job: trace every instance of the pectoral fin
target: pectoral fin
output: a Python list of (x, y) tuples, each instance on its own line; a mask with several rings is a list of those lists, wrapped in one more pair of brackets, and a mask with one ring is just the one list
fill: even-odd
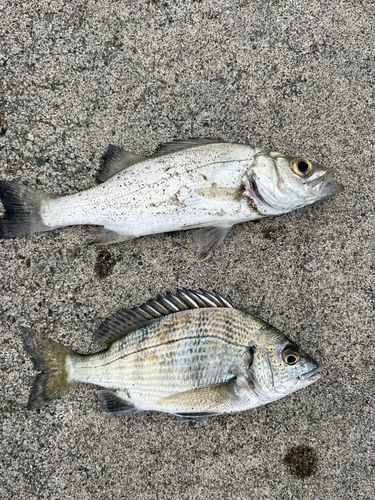
[(222, 412), (216, 412), (218, 413), (210, 412), (203, 412), (201, 413), (176, 413), (175, 416), (179, 417), (183, 420), (181, 421), (187, 422), (204, 418), (222, 415)]
[(195, 193), (202, 197), (210, 199), (219, 199), (225, 201), (230, 201), (232, 202), (237, 200), (239, 193), (239, 189), (235, 188), (229, 188), (213, 186), (209, 187), (195, 190)]
[(224, 225), (226, 226), (216, 226), (202, 229), (197, 232), (195, 237), (196, 241), (196, 253), (198, 261), (202, 261), (208, 258), (213, 251), (220, 246), (223, 241), (230, 230), (231, 226)]
[(158, 401), (157, 405), (178, 405), (182, 410), (180, 414), (184, 414), (185, 410), (190, 414), (196, 410), (200, 415), (203, 412), (207, 412), (223, 404), (234, 397), (234, 382), (232, 381), (192, 390), (174, 394), (163, 398)]

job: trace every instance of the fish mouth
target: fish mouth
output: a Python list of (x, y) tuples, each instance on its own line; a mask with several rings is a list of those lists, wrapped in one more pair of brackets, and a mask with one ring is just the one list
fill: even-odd
[(331, 169), (327, 169), (323, 175), (318, 178), (306, 183), (309, 188), (319, 192), (319, 198), (323, 198), (335, 195), (343, 191), (344, 187), (342, 184), (334, 182), (330, 182), (333, 175), (333, 171)]
[(318, 367), (315, 368), (299, 376), (300, 381), (304, 381), (308, 380), (310, 382), (314, 382), (320, 378), (321, 377), (320, 368)]
[(331, 196), (338, 194), (344, 190), (344, 186), (342, 184), (336, 183), (326, 183), (322, 189), (320, 194), (321, 198), (323, 198)]

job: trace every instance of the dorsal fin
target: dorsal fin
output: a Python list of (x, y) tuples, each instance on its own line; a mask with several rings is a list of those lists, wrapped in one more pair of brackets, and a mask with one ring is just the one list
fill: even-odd
[(139, 155), (134, 154), (130, 152), (126, 151), (119, 147), (110, 144), (105, 155), (103, 167), (96, 177), (99, 182), (104, 182), (119, 172), (132, 165), (146, 159), (146, 157)]
[(151, 300), (138, 307), (131, 309), (123, 309), (118, 311), (104, 321), (94, 336), (94, 340), (99, 342), (107, 346), (113, 342), (123, 337), (129, 333), (145, 326), (148, 322), (160, 317), (186, 310), (200, 308), (215, 307), (236, 308), (231, 299), (226, 299), (216, 292), (210, 293), (201, 289), (200, 292), (185, 289), (179, 290), (174, 294), (169, 293), (164, 297), (159, 296), (156, 300)]
[(193, 138), (191, 139), (185, 139), (175, 140), (171, 142), (162, 144), (159, 145), (155, 153), (154, 153), (146, 158), (152, 158), (192, 148), (208, 144), (221, 143), (225, 141), (219, 139), (199, 138)]

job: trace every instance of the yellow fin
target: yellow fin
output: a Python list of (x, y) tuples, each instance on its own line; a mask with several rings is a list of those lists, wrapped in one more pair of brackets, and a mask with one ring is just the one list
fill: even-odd
[(171, 405), (176, 404), (187, 410), (208, 411), (213, 409), (228, 401), (229, 399), (234, 398), (233, 381), (222, 383), (210, 386), (178, 393), (160, 399), (157, 403), (159, 405)]

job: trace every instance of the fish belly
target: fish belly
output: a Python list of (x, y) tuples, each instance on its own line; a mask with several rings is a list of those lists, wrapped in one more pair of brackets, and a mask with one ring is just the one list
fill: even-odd
[(51, 227), (84, 224), (101, 225), (110, 230), (131, 237), (196, 227), (219, 225), (230, 225), (258, 217), (247, 202), (239, 196), (243, 177), (251, 164), (255, 150), (248, 146), (228, 144), (212, 144), (144, 161), (131, 166), (101, 185), (79, 193), (43, 202), (41, 214), (43, 223)]

